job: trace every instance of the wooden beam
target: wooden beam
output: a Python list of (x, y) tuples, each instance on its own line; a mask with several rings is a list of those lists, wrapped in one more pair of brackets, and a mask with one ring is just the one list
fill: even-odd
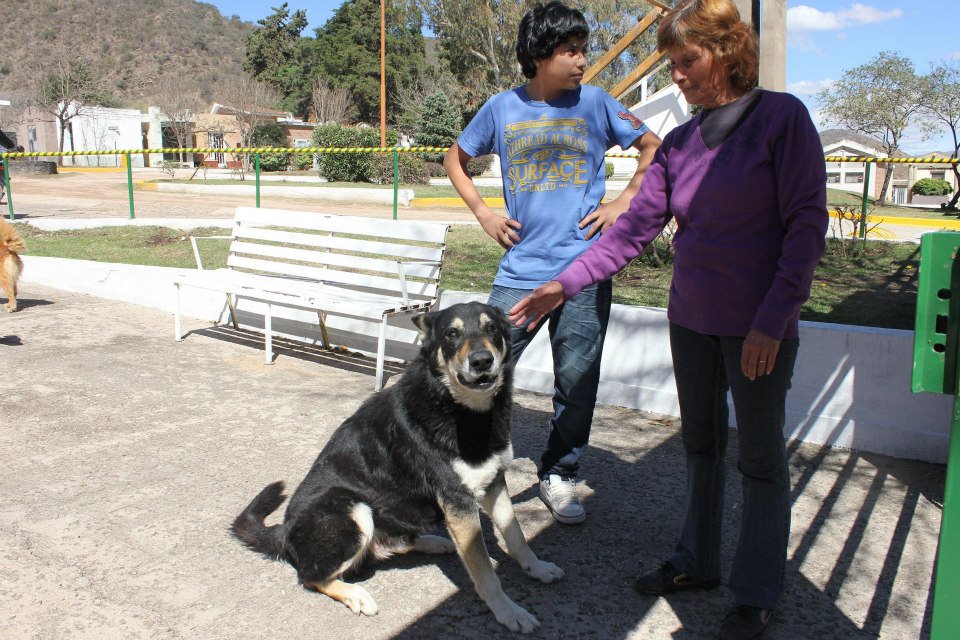
[(649, 12), (607, 52), (593, 65), (585, 71), (582, 83), (588, 83), (595, 77), (615, 59), (631, 44), (643, 33), (663, 15), (664, 11), (658, 7)]
[(615, 98), (619, 100), (628, 92), (632, 85), (639, 81), (648, 71), (665, 56), (659, 50), (651, 54), (616, 86), (609, 93)]

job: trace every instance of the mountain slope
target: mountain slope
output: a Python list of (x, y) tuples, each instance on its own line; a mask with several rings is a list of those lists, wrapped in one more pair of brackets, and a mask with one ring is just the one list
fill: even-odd
[(21, 0), (4, 4), (4, 22), (7, 30), (0, 42), (0, 93), (13, 93), (17, 91), (18, 73), (27, 73), (54, 50), (65, 50), (93, 65), (104, 80), (105, 88), (113, 93), (117, 106), (144, 107), (157, 89), (157, 82), (163, 76), (197, 79), (205, 99), (214, 97), (218, 79), (240, 71), (245, 50), (244, 38), (255, 26), (236, 17), (226, 18), (212, 5), (191, 0), (143, 0), (133, 3), (110, 0)]

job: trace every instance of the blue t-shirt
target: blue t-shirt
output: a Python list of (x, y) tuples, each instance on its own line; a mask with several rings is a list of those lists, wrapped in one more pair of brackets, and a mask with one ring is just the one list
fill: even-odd
[(488, 100), (458, 138), (458, 146), (472, 157), (493, 153), (499, 156), (502, 170), (504, 199), (509, 216), (521, 223), (520, 241), (502, 257), (494, 284), (513, 288), (532, 289), (553, 279), (598, 238), (584, 240), (587, 229), (579, 229), (580, 222), (598, 207), (605, 193), (605, 153), (614, 146), (629, 147), (649, 129), (620, 103), (598, 87), (584, 85), (550, 102), (535, 101), (520, 87), (495, 95)]

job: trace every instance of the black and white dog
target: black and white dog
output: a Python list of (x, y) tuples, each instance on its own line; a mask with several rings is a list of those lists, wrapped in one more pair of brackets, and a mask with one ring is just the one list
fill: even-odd
[[(488, 514), (506, 542), (507, 550), (529, 576), (548, 583), (563, 577), (563, 570), (551, 563), (539, 560), (527, 544), (515, 516), (505, 482), (505, 469), (513, 457), (509, 431), (511, 399), (510, 346), (507, 319), (499, 309), (471, 302), (415, 317), (423, 345), (417, 358), (394, 385), (372, 396), (335, 431), (291, 499), (282, 525), (265, 526), (265, 519), (285, 501), (283, 481), (266, 486), (235, 520), (231, 532), (251, 549), (274, 558), (283, 558), (296, 568), (300, 583), (344, 603), (354, 612), (372, 616), (379, 610), (372, 596), (361, 586), (344, 582), (341, 577), (368, 557), (380, 559), (411, 550), (433, 553), (459, 552), (478, 593), (501, 623), (513, 631), (529, 632), (540, 625), (536, 618), (509, 598), (502, 589), (487, 552), (481, 532), (478, 507)], [(423, 533), (443, 521), (453, 540)]]

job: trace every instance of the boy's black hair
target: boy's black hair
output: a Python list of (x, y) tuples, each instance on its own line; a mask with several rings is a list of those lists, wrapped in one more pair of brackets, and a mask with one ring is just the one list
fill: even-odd
[(554, 1), (544, 5), (539, 3), (533, 6), (523, 17), (519, 25), (516, 52), (524, 76), (529, 79), (535, 77), (536, 73), (535, 61), (549, 58), (557, 47), (572, 37), (587, 38), (589, 34), (589, 27), (582, 13), (558, 1)]

